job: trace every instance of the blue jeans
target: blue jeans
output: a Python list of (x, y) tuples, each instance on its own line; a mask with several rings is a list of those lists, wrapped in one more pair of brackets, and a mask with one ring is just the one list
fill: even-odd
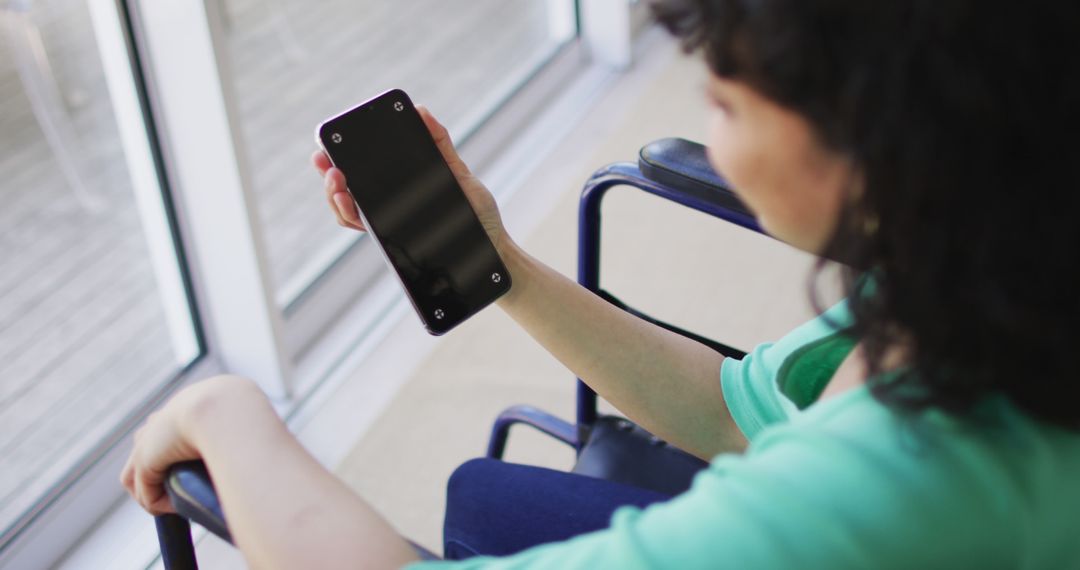
[(668, 495), (608, 481), (544, 468), (507, 463), (491, 459), (474, 459), (460, 466), (452, 475), (448, 484), (446, 514), (444, 528), (444, 558), (458, 560), (477, 555), (508, 555), (536, 545), (564, 540), (580, 534), (606, 528), (614, 511), (622, 505), (644, 506), (669, 499)]

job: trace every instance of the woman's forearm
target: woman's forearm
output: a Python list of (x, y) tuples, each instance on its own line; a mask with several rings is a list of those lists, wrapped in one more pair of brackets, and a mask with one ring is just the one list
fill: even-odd
[(615, 307), (529, 255), (515, 245), (502, 252), (513, 279), (513, 289), (497, 303), (538, 342), (599, 394), (650, 431), (685, 450), (707, 459), (722, 451), (737, 451), (745, 448), (746, 441), (730, 416), (720, 388), (719, 373), (723, 356), (707, 346), (637, 318)]
[(209, 397), (194, 405), (184, 421), (184, 429), (202, 456), (212, 477), (235, 541), (252, 568), (397, 568), (416, 558), (416, 554), (382, 517), (311, 456), (289, 432), (256, 387), (239, 385), (230, 395)]

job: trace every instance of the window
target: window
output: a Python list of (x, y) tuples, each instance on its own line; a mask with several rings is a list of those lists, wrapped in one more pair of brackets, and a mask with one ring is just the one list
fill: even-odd
[(288, 305), (358, 238), (356, 233), (338, 228), (322, 200), (316, 199), (320, 182), (309, 164), (315, 125), (327, 117), (392, 87), (404, 88), (416, 102), (426, 104), (455, 135), (459, 144), (573, 36), (573, 3), (566, 0), (471, 0), (463, 3), (440, 0), (397, 0), (393, 2), (355, 2), (344, 0), (310, 3), (293, 0), (242, 1), (220, 0), (230, 82), (235, 96), (245, 161), (255, 194), (279, 304)]
[(108, 79), (97, 34), (86, 3), (73, 1), (27, 2), (1, 3), (0, 82), (4, 102), (0, 110), (0, 380), (0, 535), (4, 535), (73, 471), (84, 468), (118, 425), (172, 381), (201, 353), (162, 192), (149, 154), (142, 117), (131, 91)]
[(394, 2), (207, 0), (193, 3), (146, 0), (0, 0), (0, 397), (0, 566), (49, 567), (123, 495), (115, 479), (133, 427), (164, 397), (184, 383), (224, 370), (254, 377), (285, 411), (303, 399), (355, 338), (343, 338), (314, 350), (326, 363), (297, 372), (299, 358), (365, 290), (357, 284), (387, 271), (364, 237), (337, 228), (320, 195), (319, 181), (309, 164), (315, 123), (387, 88), (400, 87), (433, 110), (450, 129), (460, 147), (488, 158), (563, 83), (537, 80), (543, 70), (579, 73), (574, 0), (398, 0)]

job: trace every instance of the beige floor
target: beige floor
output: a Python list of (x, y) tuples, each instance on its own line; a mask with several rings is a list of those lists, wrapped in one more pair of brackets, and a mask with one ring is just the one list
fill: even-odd
[[(492, 420), (503, 407), (526, 402), (571, 419), (573, 407), (573, 376), (496, 308), (491, 308), (462, 326), (441, 343), (337, 469), (338, 474), (393, 522), (402, 533), (439, 552), (446, 479), (458, 464), (483, 453)], [(805, 291), (810, 259), (788, 247), (628, 189), (615, 189), (605, 205), (604, 286), (650, 313), (744, 348), (779, 335), (812, 315)], [(635, 70), (624, 89), (611, 93), (539, 172), (560, 174), (534, 176), (534, 184), (563, 183), (565, 194), (550, 215), (528, 236), (516, 235), (528, 251), (567, 274), (574, 275), (577, 191), (594, 167), (617, 160), (633, 160), (640, 145), (651, 140), (672, 135), (704, 140), (707, 112), (701, 93), (705, 70), (699, 62), (676, 53), (669, 41), (663, 43), (647, 64), (652, 68)], [(524, 429), (511, 435), (508, 460), (565, 468), (573, 461), (570, 450)]]

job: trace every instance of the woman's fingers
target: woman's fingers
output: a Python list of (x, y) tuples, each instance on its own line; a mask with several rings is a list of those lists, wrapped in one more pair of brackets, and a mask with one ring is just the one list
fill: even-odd
[(347, 190), (344, 175), (339, 169), (331, 167), (324, 174), (324, 182), (325, 190), (328, 196), (331, 196), (339, 192), (344, 192)]
[(332, 165), (327, 155), (321, 150), (317, 150), (313, 152), (311, 159), (313, 164), (321, 175), (325, 175), (326, 171), (331, 168)]
[(133, 458), (130, 454), (121, 472), (120, 481), (122, 485), (130, 494), (134, 494), (134, 471), (132, 462)]
[(347, 192), (343, 174), (339, 169), (331, 167), (324, 175), (325, 192), (328, 204), (335, 215), (340, 226), (363, 231), (364, 227), (360, 221), (355, 206)]
[(142, 470), (136, 473), (136, 488), (135, 499), (146, 511), (155, 516), (162, 514), (176, 512), (164, 488), (164, 478), (146, 470)]
[(349, 227), (363, 231), (365, 230), (363, 223), (360, 219), (355, 204), (350, 196), (344, 192), (339, 192), (333, 195), (333, 199), (338, 214), (339, 220), (344, 222)]
[[(129, 457), (121, 473), (121, 481), (132, 497), (146, 510), (155, 516), (168, 512), (175, 512), (164, 489), (165, 473), (159, 471), (147, 463), (147, 449), (153, 450), (157, 439), (154, 435), (160, 433), (160, 420), (156, 412), (147, 419), (147, 423), (135, 433), (135, 448)], [(157, 428), (154, 433), (150, 433), (151, 428)], [(157, 422), (153, 426), (149, 424)]]
[(339, 192), (337, 182), (331, 172), (324, 175), (324, 192), (329, 206), (331, 210), (340, 221), (342, 221), (340, 213), (337, 208), (336, 203), (334, 199), (334, 195)]
[(359, 217), (355, 204), (347, 191), (343, 174), (338, 168), (331, 168), (325, 172), (324, 181), (326, 195), (330, 208), (335, 214), (339, 225), (356, 230), (366, 231)]

